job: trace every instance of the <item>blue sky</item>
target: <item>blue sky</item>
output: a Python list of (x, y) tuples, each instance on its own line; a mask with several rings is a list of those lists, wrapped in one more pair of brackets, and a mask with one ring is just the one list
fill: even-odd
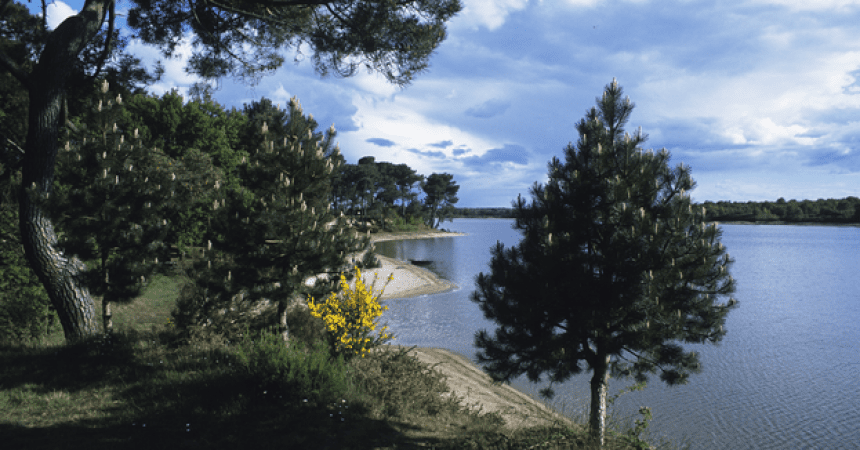
[[(287, 64), (254, 87), (222, 79), (215, 97), (222, 105), (238, 107), (264, 96), (284, 105), (294, 95), (325, 129), (334, 122), (342, 152), (351, 163), (368, 154), (380, 161), (408, 164), (422, 174), (449, 172), (461, 187), (459, 207), (508, 206), (518, 193), (527, 196), (532, 183), (546, 181), (546, 165), (553, 155), (562, 158), (564, 146), (579, 139), (574, 126), (594, 104), (606, 84), (615, 77), (636, 106), (626, 129), (640, 127), (650, 137), (643, 148), (668, 148), (673, 162), (688, 164), (699, 187), (691, 193), (695, 201), (841, 198), (860, 195), (860, 28), (860, 0), (735, 0), (731, 1), (635, 0), (461, 0), (466, 9), (448, 23), (448, 38), (436, 51), (429, 69), (404, 90), (386, 83), (382, 77), (362, 72), (351, 79), (319, 78), (308, 60), (293, 65), (294, 52), (286, 51)], [(177, 87), (183, 93), (196, 79), (184, 73), (182, 60), (168, 60), (166, 76), (150, 90), (158, 95)], [(55, 2), (49, 6), (49, 22), (56, 23), (82, 5), (82, 1)], [(128, 50), (150, 63), (160, 58), (157, 50), (134, 42)], [(28, 4), (37, 13), (39, 1)]]

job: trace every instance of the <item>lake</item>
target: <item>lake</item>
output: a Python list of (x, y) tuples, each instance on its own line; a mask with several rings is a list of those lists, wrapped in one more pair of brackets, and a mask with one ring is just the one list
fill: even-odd
[[(727, 317), (727, 335), (719, 345), (685, 345), (699, 352), (704, 372), (691, 376), (689, 385), (668, 387), (653, 376), (644, 391), (622, 394), (610, 412), (622, 420), (636, 418), (639, 406), (650, 406), (653, 412), (652, 435), (700, 449), (860, 449), (860, 249), (860, 227), (722, 225), (724, 246), (736, 262), (730, 271), (737, 282), (735, 297), (741, 304)], [(490, 249), (498, 240), (507, 246), (518, 244), (521, 235), (511, 228), (513, 219), (456, 219), (441, 226), (470, 236), (384, 242), (376, 243), (378, 253), (402, 260), (414, 259), (433, 260), (432, 270), (461, 287), (455, 291), (428, 296), (383, 301), (390, 308), (382, 318), (396, 335), (395, 344), (446, 348), (475, 360), (474, 335), (479, 328), (494, 330), (494, 323), (486, 320), (477, 305), (469, 300), (477, 273), (489, 271)], [(573, 418), (587, 414), (590, 374), (583, 374), (557, 386), (553, 406)], [(511, 384), (537, 398), (540, 387), (522, 377)], [(633, 383), (629, 380), (610, 380), (610, 395)]]

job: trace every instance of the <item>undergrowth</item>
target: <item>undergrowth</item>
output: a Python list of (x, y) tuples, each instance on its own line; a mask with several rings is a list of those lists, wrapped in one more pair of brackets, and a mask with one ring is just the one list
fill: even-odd
[[(461, 405), (461, 398), (451, 394), (442, 375), (408, 354), (408, 350), (379, 346), (362, 358), (333, 357), (312, 318), (305, 318), (304, 327), (297, 328), (288, 347), (274, 330), (247, 333), (237, 342), (201, 335), (186, 340), (168, 321), (170, 301), (161, 300), (135, 303), (133, 309), (116, 308), (116, 332), (72, 345), (64, 345), (59, 334), (35, 343), (7, 342), (0, 344), (0, 431), (4, 448), (51, 449), (103, 449), (202, 448), (400, 449), (421, 448), (456, 449), (590, 449), (584, 425), (564, 423), (518, 430), (508, 429), (499, 414), (474, 411)], [(610, 436), (606, 449), (639, 449), (645, 447), (630, 440), (630, 430)], [(174, 280), (157, 279), (149, 289), (176, 292)], [(132, 314), (145, 313), (146, 325), (135, 327)]]

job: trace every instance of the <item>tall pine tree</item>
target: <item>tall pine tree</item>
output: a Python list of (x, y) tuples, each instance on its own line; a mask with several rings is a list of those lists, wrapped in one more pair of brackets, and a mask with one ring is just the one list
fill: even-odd
[(171, 217), (188, 207), (197, 194), (218, 183), (218, 176), (207, 156), (191, 153), (178, 161), (157, 150), (142, 145), (137, 129), (127, 131), (118, 127), (116, 121), (122, 113), (122, 97), (110, 94), (106, 80), (99, 94), (91, 99), (91, 110), (79, 119), (78, 133), (71, 133), (58, 158), (59, 168), (53, 195), (48, 200), (49, 210), (62, 213), (54, 218), (60, 232), (58, 246), (66, 253), (81, 258), (86, 268), (81, 275), (92, 294), (102, 297), (103, 325), (106, 332), (112, 330), (111, 303), (129, 303), (140, 295), (154, 271), (170, 258), (170, 250), (165, 242), (172, 225)]
[[(479, 360), (495, 380), (507, 381), (524, 373), (535, 383), (547, 372), (551, 383), (561, 382), (585, 369), (592, 371), (590, 422), (591, 435), (602, 445), (605, 428), (607, 383), (610, 376), (632, 376), (641, 381), (660, 370), (660, 379), (670, 385), (687, 382), (689, 374), (702, 370), (696, 352), (685, 352), (679, 343), (720, 342), (726, 315), (736, 304), (734, 298), (723, 304), (718, 299), (733, 292), (734, 284), (728, 270), (731, 261), (720, 241), (721, 232), (716, 224), (705, 222), (705, 208), (692, 206), (689, 193), (695, 186), (687, 166), (668, 167), (669, 154), (665, 149), (656, 153), (638, 148), (647, 138), (640, 131), (631, 136), (622, 130), (634, 107), (614, 79), (597, 103), (577, 125), (579, 142), (566, 148), (564, 164), (554, 157), (549, 164), (549, 183), (533, 185), (531, 204), (520, 197), (514, 202), (517, 229), (524, 235), (521, 242), (508, 250), (500, 243), (493, 250), (490, 274), (479, 274), (472, 300), (478, 303), (487, 318), (499, 324), (492, 338), (484, 329), (475, 334)], [(543, 395), (552, 396), (551, 387)]]
[[(236, 336), (251, 319), (252, 312), (269, 301), (277, 305), (276, 321), (284, 338), (288, 341), (287, 312), (304, 293), (319, 297), (332, 291), (340, 272), (347, 269), (345, 262), (350, 254), (368, 249), (370, 235), (359, 235), (347, 225), (346, 217), (331, 210), (331, 179), (342, 160), (334, 143), (335, 131), (333, 126), (324, 134), (316, 131), (317, 124), (311, 115), (305, 116), (297, 99), (291, 99), (287, 110), (281, 110), (264, 99), (245, 108), (250, 120), (244, 142), (257, 143), (250, 156), (240, 166), (241, 188), (222, 190), (223, 195), (214, 201), (212, 207), (213, 234), (206, 244), (205, 257), (196, 267), (195, 282), (185, 288), (174, 316), (179, 327), (209, 326), (225, 336)], [(306, 282), (322, 273), (336, 276), (314, 278), (316, 282)]]

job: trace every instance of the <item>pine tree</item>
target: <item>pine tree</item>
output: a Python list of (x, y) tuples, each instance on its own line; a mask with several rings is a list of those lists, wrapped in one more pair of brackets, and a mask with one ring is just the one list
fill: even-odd
[(459, 191), (459, 187), (453, 180), (453, 175), (445, 173), (441, 174), (434, 173), (427, 177), (426, 181), (422, 185), (422, 189), (426, 195), (424, 201), (427, 210), (428, 218), (428, 225), (432, 228), (437, 228), (446, 218), (450, 219), (454, 211), (453, 205), (459, 201), (456, 195)]
[(113, 98), (105, 81), (98, 97), (93, 98), (90, 113), (78, 119), (80, 132), (72, 133), (59, 155), (59, 167), (54, 194), (47, 200), (51, 211), (62, 211), (62, 215), (54, 218), (60, 231), (59, 248), (82, 259), (87, 267), (81, 276), (91, 293), (102, 297), (103, 323), (105, 332), (112, 330), (111, 303), (127, 303), (139, 296), (159, 264), (169, 261), (170, 250), (165, 241), (173, 224), (169, 218), (190, 205), (195, 189), (202, 192), (203, 174), (213, 174), (208, 158), (200, 157), (177, 161), (157, 150), (142, 145), (137, 128), (127, 134), (115, 124), (122, 110), (122, 96)]
[[(686, 383), (690, 374), (702, 370), (696, 352), (684, 352), (680, 343), (720, 342), (726, 315), (736, 304), (734, 298), (723, 304), (717, 300), (735, 290), (728, 270), (731, 260), (720, 240), (721, 232), (716, 224), (706, 222), (704, 208), (692, 206), (689, 194), (695, 185), (688, 166), (668, 167), (669, 153), (665, 149), (656, 153), (638, 148), (646, 139), (641, 130), (631, 136), (622, 130), (634, 107), (614, 79), (597, 103), (576, 126), (580, 141), (566, 147), (564, 165), (555, 157), (549, 164), (549, 182), (533, 185), (531, 204), (520, 197), (514, 202), (517, 229), (524, 235), (520, 244), (507, 249), (500, 243), (493, 250), (490, 274), (479, 274), (472, 300), (478, 303), (487, 318), (499, 324), (492, 338), (484, 329), (475, 334), (478, 357), (495, 380), (507, 381), (524, 373), (535, 383), (547, 372), (551, 383), (561, 382), (585, 369), (592, 371), (590, 429), (597, 442), (604, 444), (607, 378), (633, 376), (639, 382), (660, 370), (660, 379), (670, 385)], [(551, 398), (551, 386), (541, 393)]]
[[(252, 319), (252, 312), (269, 301), (277, 305), (276, 319), (284, 339), (288, 341), (287, 311), (303, 293), (319, 297), (332, 291), (341, 271), (346, 270), (345, 260), (351, 254), (369, 248), (369, 236), (360, 236), (348, 227), (345, 217), (335, 215), (330, 206), (331, 177), (342, 159), (333, 140), (336, 134), (334, 125), (324, 134), (315, 131), (317, 124), (311, 115), (305, 117), (298, 100), (293, 98), (286, 110), (279, 110), (266, 99), (245, 108), (250, 120), (244, 141), (257, 144), (250, 157), (240, 165), (241, 188), (222, 190), (223, 195), (212, 204), (213, 234), (206, 244), (205, 257), (197, 266), (193, 284), (186, 287), (174, 315), (178, 326), (185, 328), (207, 326), (228, 337), (236, 336)], [(305, 281), (320, 274), (336, 275), (318, 278), (311, 286)]]

